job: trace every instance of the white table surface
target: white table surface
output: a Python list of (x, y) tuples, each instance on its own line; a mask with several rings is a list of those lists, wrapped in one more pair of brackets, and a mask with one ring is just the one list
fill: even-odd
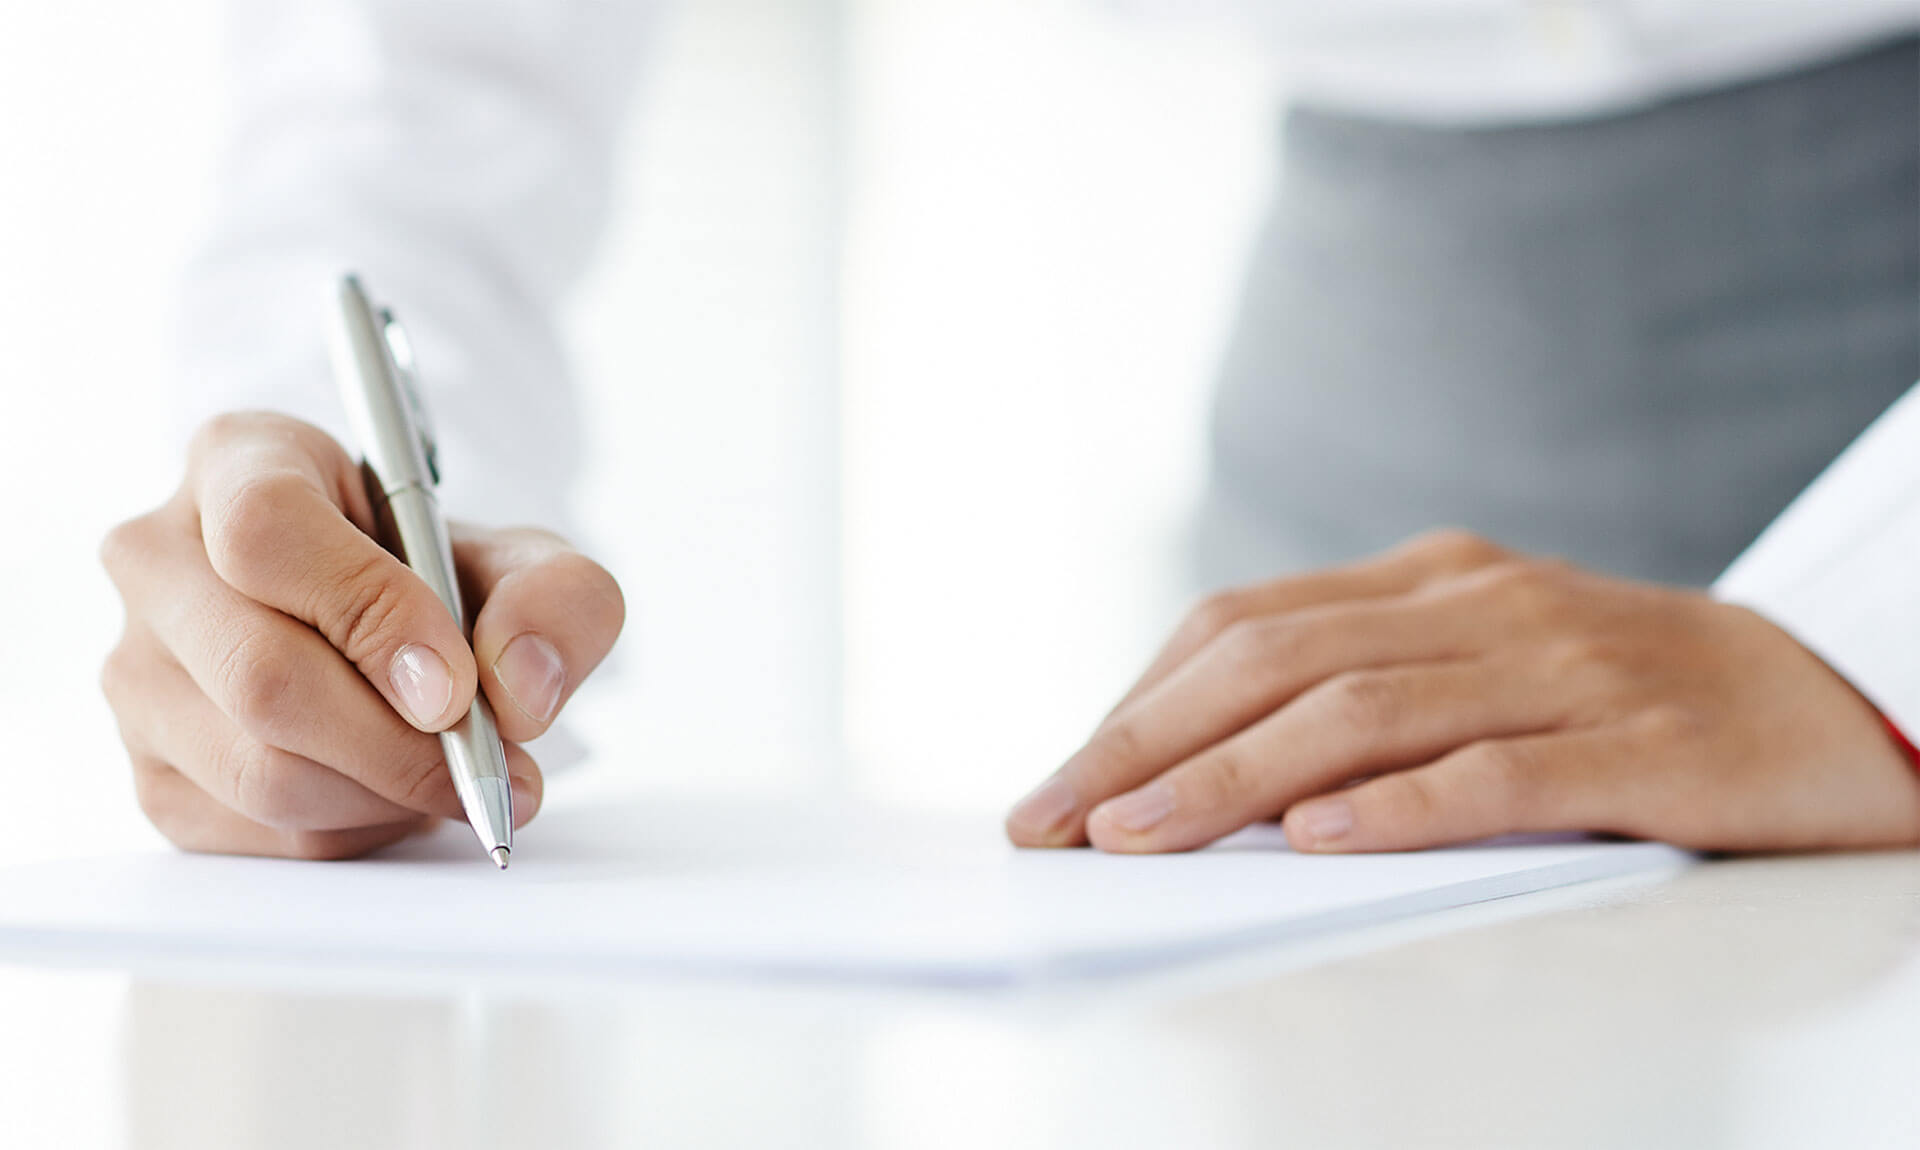
[(1775, 1147), (1920, 1145), (1920, 853), (1715, 861), (1660, 880), (1625, 880), (1461, 910), (1353, 937), (1240, 956), (1152, 977), (1009, 992), (911, 992), (694, 980), (606, 983), (383, 981), (314, 972), (209, 969), (82, 969), (15, 957), (0, 969), (0, 1146), (13, 1147), (912, 1147), (1167, 1146)]

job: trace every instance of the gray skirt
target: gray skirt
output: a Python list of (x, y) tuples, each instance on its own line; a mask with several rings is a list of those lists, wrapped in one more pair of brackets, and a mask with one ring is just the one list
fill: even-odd
[(1351, 558), (1437, 524), (1463, 525), (1515, 546), (1638, 577), (1685, 583), (1707, 582), (1869, 422), (1920, 377), (1920, 41), (1910, 38), (1822, 66), (1621, 115), (1563, 125), (1473, 129), (1422, 128), (1297, 107), (1285, 118), (1280, 187), (1252, 265), (1215, 400), (1212, 481), (1197, 535), (1198, 579), (1213, 586)]

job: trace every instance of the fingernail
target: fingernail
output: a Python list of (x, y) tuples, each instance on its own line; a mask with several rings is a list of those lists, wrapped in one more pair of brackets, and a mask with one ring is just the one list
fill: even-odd
[(1175, 804), (1173, 788), (1163, 781), (1157, 781), (1135, 791), (1111, 800), (1100, 808), (1108, 821), (1124, 831), (1138, 833), (1148, 831), (1162, 822), (1173, 812)]
[(417, 725), (432, 726), (443, 716), (451, 701), (453, 686), (447, 664), (433, 649), (420, 644), (409, 644), (401, 649), (390, 666), (390, 682), (403, 707)]
[(1344, 799), (1335, 798), (1317, 801), (1298, 808), (1295, 817), (1296, 828), (1307, 839), (1303, 845), (1314, 846), (1330, 843), (1346, 835), (1354, 826), (1354, 816), (1350, 803)]
[(1078, 799), (1073, 789), (1064, 777), (1056, 775), (1042, 784), (1016, 805), (1010, 815), (1010, 821), (1036, 836), (1045, 836), (1057, 830), (1077, 809)]
[(517, 707), (535, 721), (544, 723), (550, 720), (557, 709), (566, 678), (565, 668), (557, 648), (539, 635), (529, 632), (514, 638), (492, 664), (495, 675)]

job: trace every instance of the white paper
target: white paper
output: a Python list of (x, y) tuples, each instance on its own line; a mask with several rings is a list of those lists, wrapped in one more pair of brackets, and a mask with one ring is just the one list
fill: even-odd
[(0, 871), (0, 950), (69, 951), (83, 958), (151, 956), (590, 970), (804, 975), (930, 982), (998, 982), (1139, 968), (1246, 944), (1293, 938), (1681, 862), (1687, 855), (1662, 845), (1556, 840), (1395, 855), (1315, 857), (1289, 853), (1276, 827), (1256, 828), (1208, 850), (1176, 856), (1118, 857), (1086, 850), (1030, 852), (1007, 847), (994, 820), (934, 820), (867, 809), (667, 803), (630, 800), (546, 811), (519, 839), (510, 871), (495, 872), (464, 826), (451, 825), (372, 860), (328, 864), (149, 852)]

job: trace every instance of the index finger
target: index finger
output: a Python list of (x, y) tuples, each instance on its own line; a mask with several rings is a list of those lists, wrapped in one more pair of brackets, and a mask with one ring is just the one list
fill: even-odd
[(338, 445), (317, 429), (283, 417), (244, 414), (215, 420), (197, 437), (189, 474), (208, 558), (219, 577), (243, 595), (309, 625), (346, 657), (404, 718), (423, 731), (438, 731), (465, 713), (477, 684), (474, 660), (459, 622), (424, 581), (370, 536), (373, 513), (358, 470)]
[(579, 684), (607, 656), (625, 621), (624, 599), (612, 575), (553, 533), (530, 527), (486, 531), (455, 527), (454, 551), (470, 602), (478, 605), (473, 630), (473, 644), (483, 688), (492, 703), (502, 737), (523, 742), (543, 734)]
[(1245, 587), (1216, 592), (1205, 599), (1185, 617), (1145, 671), (1108, 714), (1106, 722), (1148, 692), (1231, 627), (1246, 620), (1349, 601), (1383, 598), (1408, 593), (1437, 577), (1467, 571), (1493, 563), (1507, 554), (1502, 548), (1468, 532), (1448, 529), (1422, 534), (1397, 547), (1355, 563)]
[(1087, 815), (1103, 802), (1131, 790), (1210, 747), (1229, 740), (1312, 689), (1340, 675), (1364, 669), (1458, 659), (1477, 653), (1487, 629), (1477, 616), (1411, 597), (1329, 605), (1240, 623), (1107, 722), (1049, 780), (1008, 814), (1008, 837), (1023, 846), (1075, 846), (1087, 839)]

